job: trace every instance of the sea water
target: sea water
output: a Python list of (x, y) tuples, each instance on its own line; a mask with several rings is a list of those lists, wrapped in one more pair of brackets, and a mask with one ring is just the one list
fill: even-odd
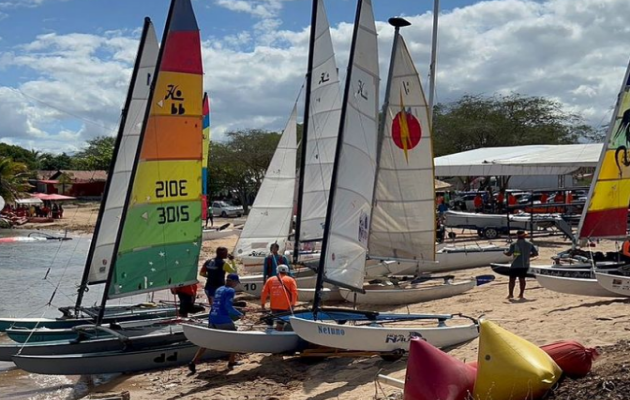
[[(72, 235), (72, 240), (65, 241), (51, 240), (32, 242), (0, 243), (0, 317), (60, 317), (58, 307), (75, 305), (77, 290), (83, 271), (90, 244), (91, 235), (82, 236)], [(32, 400), (75, 399), (86, 395), (89, 386), (94, 383), (78, 377), (52, 376), (32, 374), (16, 369), (14, 363), (0, 363), (0, 399)], [(85, 294), (83, 304), (89, 306), (100, 303), (103, 285), (89, 286), (89, 291)], [(23, 230), (0, 230), (0, 237), (15, 236), (26, 236), (31, 232)], [(4, 334), (0, 334), (0, 343), (12, 342)], [(112, 302), (107, 304), (127, 303), (134, 302), (130, 299)], [(59, 232), (45, 232), (57, 236), (64, 236)]]

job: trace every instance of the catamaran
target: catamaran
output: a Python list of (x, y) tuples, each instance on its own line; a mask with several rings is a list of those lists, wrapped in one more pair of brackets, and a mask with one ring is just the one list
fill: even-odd
[[(143, 32), (142, 39), (135, 65), (132, 80), (124, 107), (113, 158), (93, 238), (90, 247), (75, 306), (59, 308), (63, 315), (58, 318), (0, 318), (0, 332), (12, 327), (28, 328), (32, 329), (36, 327), (60, 329), (90, 323), (98, 316), (99, 311), (98, 307), (82, 307), (83, 296), (89, 285), (102, 283), (106, 281), (111, 264), (116, 233), (120, 223), (120, 215), (123, 208), (124, 194), (130, 184), (130, 175), (139, 139), (142, 120), (146, 107), (149, 90), (157, 60), (159, 48), (152, 23), (147, 19)], [(175, 308), (145, 304), (131, 305), (109, 306), (104, 310), (103, 322), (123, 321), (175, 315)]]
[[(624, 240), (627, 236), (628, 203), (630, 199), (630, 161), (627, 154), (627, 148), (629, 144), (630, 86), (630, 64), (629, 64), (620, 90), (605, 141), (589, 192), (586, 203), (578, 228), (578, 238), (583, 244), (594, 239)], [(630, 282), (623, 267), (610, 268), (610, 262), (601, 263), (592, 259), (584, 263), (594, 269), (595, 277), (583, 278), (568, 276), (554, 276), (547, 273), (554, 268), (542, 268), (535, 266), (543, 271), (536, 274), (536, 278), (543, 287), (562, 293), (606, 297), (629, 296), (628, 291), (623, 289), (625, 283)], [(597, 271), (603, 266), (608, 266), (607, 271)], [(619, 264), (627, 264), (626, 260), (618, 259)], [(611, 273), (610, 269), (619, 270)]]
[[(379, 169), (383, 169), (383, 181), (399, 165), (408, 163), (410, 151), (422, 140), (420, 124), (411, 110), (408, 115), (404, 104), (416, 105), (419, 89), (417, 76), (408, 69), (410, 60), (399, 32), (400, 27), (410, 25), (402, 18), (391, 18), (390, 23), (396, 28), (385, 101), (401, 107), (396, 114), (384, 118), (392, 123), (391, 141), (398, 148), (378, 146), (378, 87), (379, 81), (376, 31), (371, 0), (359, 0), (349, 63), (329, 202), (314, 301), (312, 318), (290, 317), (291, 326), (300, 337), (311, 343), (340, 349), (384, 352), (398, 350), (407, 350), (410, 337), (421, 336), (433, 345), (441, 347), (461, 343), (475, 338), (478, 334), (476, 321), (457, 326), (446, 326), (445, 321), (455, 316), (449, 315), (414, 315), (390, 314), (390, 323), (414, 321), (413, 326), (384, 327), (379, 319), (368, 325), (340, 323), (336, 321), (325, 321), (319, 318), (320, 294), (324, 281), (360, 293), (365, 293), (363, 285), (366, 266), (366, 256), (374, 240), (380, 241), (377, 245), (390, 246), (391, 238), (384, 219), (397, 214), (413, 215), (411, 211), (426, 203), (433, 207), (433, 190), (427, 195), (414, 193), (416, 202), (408, 210), (404, 207), (394, 208), (396, 201), (387, 202), (393, 198), (382, 196), (389, 191), (396, 193), (403, 185), (390, 189), (376, 179)], [(423, 237), (419, 243), (430, 261), (434, 256), (434, 240), (425, 240), (435, 234), (432, 229), (413, 233)], [(384, 201), (374, 206), (373, 197)], [(370, 235), (371, 223), (375, 225), (374, 236)], [(426, 326), (427, 321), (437, 322), (437, 326)], [(400, 236), (405, 237), (410, 234), (401, 230)], [(408, 180), (412, 180), (413, 171), (407, 175)], [(394, 157), (401, 152), (402, 160)]]
[[(190, 0), (172, 0), (157, 61), (145, 71), (138, 69), (141, 62), (137, 60), (132, 82), (146, 82), (153, 76), (149, 87), (135, 86), (127, 101), (136, 94), (136, 89), (148, 94), (144, 103), (144, 111), (135, 123), (142, 125), (132, 139), (125, 142), (134, 146), (116, 152), (129, 160), (130, 169), (120, 174), (129, 174), (127, 187), (117, 187), (113, 179), (108, 191), (118, 190), (117, 208), (106, 207), (99, 225), (107, 224), (119, 219), (107, 237), (103, 235), (96, 238), (93, 252), (89, 258), (90, 263), (110, 266), (105, 270), (97, 270), (105, 282), (103, 298), (94, 329), (101, 327), (104, 319), (106, 301), (113, 299), (197, 283), (197, 270), (201, 244), (202, 160), (202, 76), (201, 48), (199, 31)], [(181, 335), (182, 327), (171, 322), (155, 336), (139, 334), (132, 341), (124, 330), (117, 330), (117, 339), (129, 345), (114, 350), (98, 351), (106, 347), (102, 343), (94, 347), (96, 352), (66, 354), (73, 346), (66, 345), (54, 355), (16, 355), (11, 358), (19, 368), (35, 373), (67, 375), (93, 373), (126, 372), (179, 365), (190, 361), (196, 348)], [(139, 53), (142, 57), (147, 38), (153, 36), (151, 24), (147, 21)], [(221, 356), (219, 352), (209, 352), (208, 358)], [(118, 139), (117, 146), (123, 146), (123, 141)], [(147, 330), (155, 332), (153, 325)]]

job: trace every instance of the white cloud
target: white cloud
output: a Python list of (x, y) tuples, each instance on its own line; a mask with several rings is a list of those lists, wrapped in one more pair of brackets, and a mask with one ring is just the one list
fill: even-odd
[(12, 9), (19, 8), (23, 7), (32, 8), (40, 6), (46, 2), (55, 1), (69, 1), (67, 0), (7, 0), (3, 1), (0, 1), (0, 9)]
[[(517, 93), (546, 97), (560, 101), (567, 111), (578, 113), (595, 125), (607, 123), (630, 55), (626, 43), (630, 28), (625, 19), (627, 0), (552, 0), (535, 2), (527, 0), (493, 0), (445, 12), (440, 19), (437, 100), (442, 102), (455, 100), (465, 93)], [(115, 132), (137, 46), (137, 32), (109, 32), (102, 35), (77, 34), (46, 34), (7, 53), (0, 53), (0, 68), (19, 68), (35, 76), (15, 85), (27, 98), (9, 88), (0, 88), (0, 95), (10, 99), (0, 104), (0, 115), (9, 115), (0, 132), (0, 140), (66, 150), (80, 147), (86, 138)], [(213, 37), (203, 42), (205, 88), (211, 93), (213, 137), (219, 139), (226, 131), (245, 128), (282, 129), (304, 78), (308, 44), (308, 29), (304, 27), (296, 31), (278, 29), (277, 23), (282, 5), (281, 0), (237, 2), (217, 0), (221, 6), (252, 15), (256, 20), (256, 27), (222, 37)], [(426, 77), (429, 64), (432, 16), (426, 13), (407, 17), (413, 25), (402, 30), (421, 76)], [(352, 29), (351, 22), (334, 25), (332, 32), (340, 73), (345, 74)], [(379, 35), (381, 78), (385, 81), (393, 30), (385, 21), (377, 24)]]

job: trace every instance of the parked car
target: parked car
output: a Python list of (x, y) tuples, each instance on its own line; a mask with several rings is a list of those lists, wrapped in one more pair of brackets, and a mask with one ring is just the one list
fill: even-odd
[(242, 206), (236, 206), (226, 201), (214, 201), (212, 204), (212, 208), (213, 216), (219, 216), (224, 218), (229, 217), (240, 217), (243, 215), (244, 211)]

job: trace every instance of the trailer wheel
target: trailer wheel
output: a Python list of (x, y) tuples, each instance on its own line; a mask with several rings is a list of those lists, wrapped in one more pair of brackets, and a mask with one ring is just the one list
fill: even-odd
[(456, 234), (455, 232), (449, 232), (448, 234), (448, 238), (453, 239), (455, 239), (457, 235)]
[(496, 239), (499, 235), (499, 233), (497, 229), (493, 228), (485, 228), (483, 232), (484, 237), (488, 239)]

